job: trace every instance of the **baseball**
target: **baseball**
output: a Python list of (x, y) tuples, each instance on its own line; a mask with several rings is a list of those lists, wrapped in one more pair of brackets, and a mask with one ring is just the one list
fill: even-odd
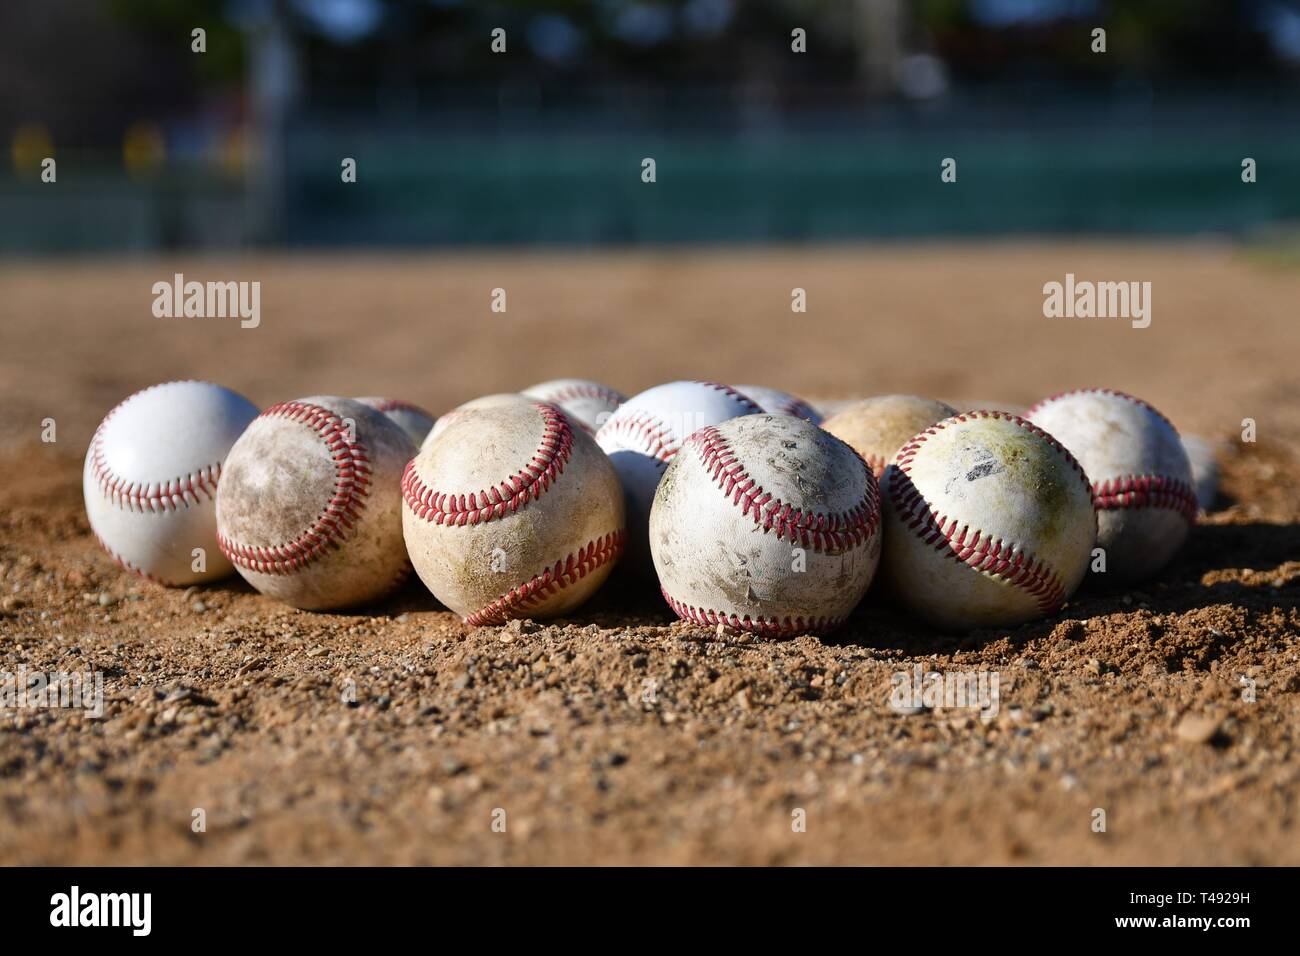
[(896, 394), (873, 397), (855, 402), (841, 409), (822, 423), (822, 427), (854, 448), (866, 460), (878, 479), (903, 445), (920, 432), (939, 421), (956, 414), (956, 410), (942, 402), (917, 396)]
[(765, 413), (792, 416), (805, 419), (816, 424), (821, 424), (822, 420), (820, 413), (804, 400), (783, 391), (762, 386), (750, 385), (737, 385), (736, 389), (760, 406)]
[(372, 396), (365, 396), (355, 400), (382, 413), (401, 428), (411, 440), (415, 448), (419, 447), (435, 424), (435, 419), (431, 414), (414, 404), (400, 399)]
[(690, 434), (702, 427), (718, 424), (735, 417), (763, 412), (761, 408), (746, 396), (731, 387), (712, 382), (680, 381), (654, 387), (635, 396), (620, 406), (596, 435), (596, 441), (609, 456), (624, 490), (628, 530), (625, 563), (647, 577), (653, 572), (648, 534), (650, 512), (658, 484), (669, 463)]
[(1076, 589), (1087, 570), (1098, 527), (1088, 480), (1078, 462), (1057, 440), (1037, 426), (1005, 412), (972, 411), (943, 420), (912, 438), (886, 469), (882, 481), (885, 521), (883, 571), (897, 596), (918, 615), (944, 628), (1015, 625), (1056, 611)]
[(878, 566), (881, 548), (879, 494), (876, 479), (853, 449), (808, 421), (790, 416), (759, 414), (736, 418), (692, 433), (666, 471), (656, 493), (650, 519), (650, 549), (665, 599), (681, 618), (705, 625), (721, 623), (771, 637), (826, 632), (838, 627), (862, 599)]
[(419, 447), (421, 450), (440, 435), (442, 431), (468, 413), (484, 409), (489, 409), (509, 405), (516, 405), (520, 407), (530, 407), (535, 400), (518, 393), (495, 393), (473, 399), (462, 404), (438, 417), (431, 429)]
[(1187, 453), (1173, 425), (1150, 405), (1129, 395), (1106, 389), (1082, 389), (1055, 396), (1033, 405), (1026, 416), (1070, 449), (1092, 482), (1093, 499), (1098, 515), (1098, 545), (1105, 550), (1106, 572), (1132, 581), (1153, 575), (1166, 565), (1186, 539), (1197, 514), (1197, 498)]
[(577, 424), (589, 434), (594, 435), (626, 398), (616, 390), (592, 381), (579, 379), (559, 379), (538, 384), (525, 389), (520, 393), (525, 396), (558, 406)]
[(154, 386), (133, 394), (110, 411), (93, 434), (83, 468), (83, 491), (88, 520), (101, 545), (120, 565), (163, 584), (178, 586), (219, 579), (234, 571), (217, 547), (215, 498), (224, 463), (233, 445), (258, 412), (251, 402), (231, 390), (207, 382), (177, 381)]
[(257, 591), (299, 608), (314, 610), (338, 609), (377, 600), (395, 589), (409, 570), (401, 529), (400, 482), (403, 468), (415, 451), (408, 436), (382, 413), (351, 399), (329, 396), (308, 398), (274, 405), (257, 417), (230, 451), (217, 497), (217, 529), (221, 550)]
[(442, 603), (473, 625), (501, 624), (512, 618), (542, 618), (563, 615), (582, 604), (605, 580), (622, 551), (625, 531), (622, 495), (614, 468), (592, 439), (552, 405), (536, 401), (526, 406), (507, 404), (457, 418), (408, 465), (401, 481), (403, 530), (407, 548), (419, 578)]

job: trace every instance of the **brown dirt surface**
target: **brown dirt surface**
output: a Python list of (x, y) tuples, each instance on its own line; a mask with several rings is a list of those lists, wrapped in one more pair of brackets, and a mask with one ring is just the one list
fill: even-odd
[[(351, 256), (9, 264), (0, 269), (0, 394), (0, 671), (103, 671), (107, 710), (98, 721), (68, 709), (0, 711), (0, 860), (26, 864), (499, 864), (1300, 864), (1300, 420), (1295, 327), (1300, 275), (1221, 246), (1038, 243), (633, 254)], [(1165, 574), (1134, 589), (1090, 583), (1057, 616), (1020, 627), (945, 634), (927, 629), (871, 595), (841, 633), (776, 642), (675, 623), (660, 599), (619, 577), (567, 621), (476, 629), (461, 624), (414, 581), (386, 603), (348, 615), (298, 612), (258, 595), (237, 579), (192, 590), (165, 590), (116, 568), (90, 536), (81, 501), (80, 460), (98, 418), (129, 392), (160, 380), (201, 376), (239, 389), (260, 405), (313, 393), (398, 395), (440, 412), (468, 398), (562, 376), (593, 377), (629, 393), (674, 377), (760, 382), (823, 399), (908, 391), (953, 401), (1022, 405), (1063, 388), (1098, 384), (1135, 392), (1220, 449), (1221, 499)], [(1044, 319), (1041, 286), (1070, 273), (1086, 278), (1153, 282), (1153, 325), (1141, 330), (1122, 321)], [(153, 318), (151, 285), (172, 276), (262, 281), (262, 326), (241, 331), (234, 320)], [(924, 671), (995, 671), (1002, 696), (995, 718), (942, 706), (905, 715), (889, 705), (894, 674)], [(808, 290), (809, 313), (790, 314), (791, 288)], [(508, 313), (488, 309), (495, 287), (507, 289)], [(57, 443), (38, 441), (44, 418), (57, 421)], [(1242, 419), (1257, 421), (1258, 441), (1241, 442)]]

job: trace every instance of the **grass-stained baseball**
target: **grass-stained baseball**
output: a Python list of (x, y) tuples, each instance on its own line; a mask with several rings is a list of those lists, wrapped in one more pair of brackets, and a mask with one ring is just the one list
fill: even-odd
[(1087, 478), (1075, 459), (1052, 437), (1026, 421), (1007, 413), (974, 411), (946, 419), (918, 434), (886, 469), (881, 486), (886, 518), (884, 561), (890, 587), (908, 608), (924, 619), (947, 629), (1018, 624), (1057, 610), (1082, 582), (1096, 537), (1096, 520)]

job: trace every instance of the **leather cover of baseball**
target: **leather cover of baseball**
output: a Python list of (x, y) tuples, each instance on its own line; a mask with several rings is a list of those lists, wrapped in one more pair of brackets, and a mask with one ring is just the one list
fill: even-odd
[(579, 427), (593, 436), (626, 399), (624, 395), (613, 389), (593, 381), (581, 379), (557, 379), (530, 386), (521, 392), (524, 396), (559, 406)]
[[(108, 413), (92, 437), (83, 468), (83, 490), (88, 521), (100, 544), (123, 566), (164, 585), (181, 586), (221, 579), (235, 570), (218, 548), (215, 500), (225, 461), (234, 443), (259, 412), (250, 401), (229, 389), (202, 381), (176, 381), (153, 386), (131, 395)], [(194, 549), (203, 549), (201, 571), (195, 571)]]
[(787, 415), (802, 418), (817, 424), (822, 424), (822, 415), (805, 400), (787, 392), (765, 386), (742, 384), (735, 387), (769, 414)]
[(907, 607), (934, 624), (955, 629), (1018, 624), (1056, 611), (1077, 588), (1087, 570), (1097, 531), (1088, 480), (1074, 458), (1052, 437), (1030, 423), (1008, 413), (977, 411), (954, 416), (926, 429), (903, 447), (882, 478), (886, 536), (881, 566), (892, 589)]
[(380, 599), (396, 588), (410, 571), (401, 531), (400, 476), (415, 450), (408, 436), (385, 415), (352, 399), (326, 395), (282, 403), (267, 409), (252, 423), (230, 452), (217, 498), (217, 525), (222, 551), (249, 583), (262, 593), (299, 608), (321, 610), (349, 607)]
[(1075, 455), (1091, 481), (1099, 525), (1098, 545), (1106, 551), (1106, 572), (1126, 581), (1153, 576), (1167, 564), (1182, 545), (1195, 522), (1198, 505), (1190, 461), (1175, 427), (1151, 405), (1130, 395), (1106, 389), (1085, 389), (1065, 393), (1042, 401), (1031, 408), (1026, 417), (1051, 434)]
[(438, 417), (422, 443), (418, 446), (421, 450), (439, 436), (441, 432), (455, 422), (465, 413), (485, 408), (490, 408), (508, 405), (529, 406), (535, 400), (518, 393), (495, 393), (475, 398), (463, 403)]
[(509, 403), (462, 413), (409, 464), (402, 479), (403, 523), (406, 544), (417, 574), (439, 601), (474, 625), (500, 624), (512, 618), (544, 618), (565, 614), (582, 604), (603, 583), (622, 551), (625, 533), (622, 493), (613, 466), (592, 439), (553, 405), (535, 401), (528, 405)]
[(649, 544), (649, 516), (659, 482), (669, 464), (690, 434), (702, 427), (719, 424), (737, 416), (761, 413), (762, 409), (748, 397), (728, 386), (712, 382), (680, 381), (653, 387), (631, 398), (614, 413), (596, 435), (597, 444), (609, 455), (624, 490), (628, 533), (624, 563), (642, 577), (650, 578), (654, 573)]
[(845, 441), (862, 455), (878, 478), (900, 449), (914, 436), (937, 422), (957, 414), (956, 409), (942, 402), (918, 396), (894, 394), (874, 397), (854, 402), (825, 420), (822, 425), (827, 431)]
[(664, 596), (680, 617), (705, 625), (721, 623), (770, 636), (828, 632), (839, 625), (862, 599), (877, 569), (881, 548), (878, 484), (863, 460), (846, 444), (803, 418), (765, 414), (740, 417), (694, 432), (668, 468), (658, 488), (650, 518), (651, 550)]
[(414, 447), (418, 449), (435, 424), (435, 417), (422, 408), (408, 401), (380, 396), (364, 396), (355, 400), (382, 413), (400, 427), (412, 441)]

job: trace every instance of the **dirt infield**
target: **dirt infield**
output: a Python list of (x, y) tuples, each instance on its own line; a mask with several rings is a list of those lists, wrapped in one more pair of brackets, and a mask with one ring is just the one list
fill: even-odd
[[(0, 711), (0, 859), (16, 863), (763, 863), (1300, 864), (1300, 376), (1295, 365), (1300, 274), (1215, 245), (1038, 244), (596, 255), (444, 255), (9, 264), (0, 269), (0, 391), (0, 671), (103, 671), (108, 713), (99, 721), (68, 710)], [(81, 503), (80, 460), (97, 420), (128, 392), (160, 380), (201, 376), (236, 388), (260, 405), (316, 393), (397, 395), (439, 412), (468, 398), (568, 375), (599, 379), (630, 394), (665, 379), (701, 377), (772, 384), (822, 400), (908, 390), (959, 404), (1022, 405), (1064, 388), (1100, 384), (1137, 393), (1220, 450), (1221, 498), (1169, 571), (1137, 589), (1091, 583), (1054, 618), (1015, 628), (942, 635), (870, 597), (840, 634), (775, 642), (676, 624), (659, 597), (618, 578), (569, 621), (469, 629), (414, 583), (365, 614), (310, 614), (277, 605), (236, 580), (186, 591), (162, 589), (120, 571), (91, 539)], [(243, 330), (236, 319), (155, 319), (151, 286), (179, 272), (189, 279), (261, 281), (261, 326)], [(1152, 282), (1152, 324), (1043, 317), (1043, 283), (1078, 278)], [(955, 707), (903, 714), (889, 706), (893, 676), (922, 670), (998, 673), (1001, 702), (992, 720)], [(793, 288), (807, 290), (808, 313), (790, 313)], [(490, 311), (492, 289), (506, 290), (508, 312)], [(1241, 443), (1242, 419), (1256, 421), (1258, 441)], [(44, 419), (56, 420), (57, 442), (39, 442)]]

